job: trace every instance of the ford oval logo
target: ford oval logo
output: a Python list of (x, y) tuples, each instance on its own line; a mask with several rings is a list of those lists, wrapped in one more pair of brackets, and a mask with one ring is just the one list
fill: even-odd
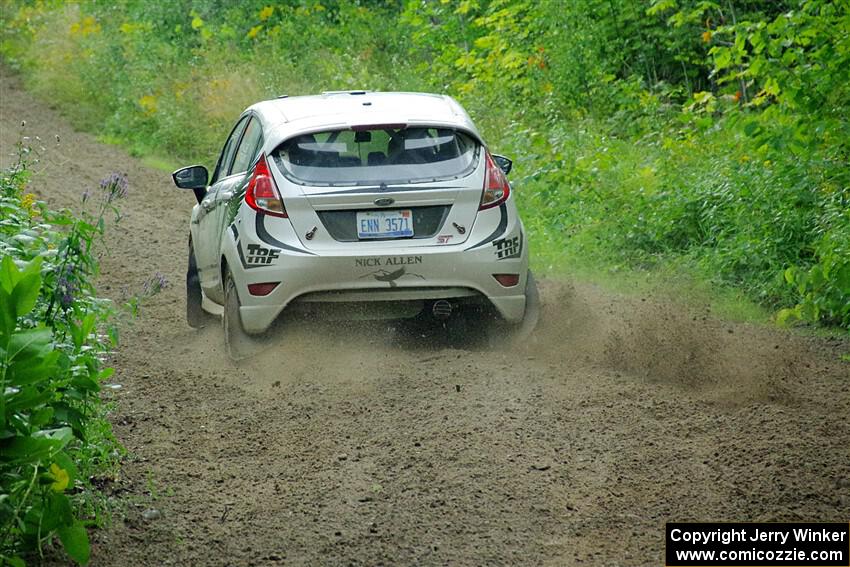
[(395, 202), (393, 198), (379, 198), (374, 201), (375, 206), (380, 206), (382, 207), (391, 205)]

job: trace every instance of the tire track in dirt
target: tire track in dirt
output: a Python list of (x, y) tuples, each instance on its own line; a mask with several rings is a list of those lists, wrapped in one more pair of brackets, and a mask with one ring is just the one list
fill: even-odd
[[(773, 330), (715, 320), (706, 310), (686, 309), (664, 298), (619, 296), (570, 282), (543, 282), (543, 323), (530, 344), (519, 350), (499, 352), (466, 351), (395, 340), (387, 325), (305, 326), (246, 365), (235, 367), (223, 356), (217, 327), (195, 332), (184, 323), (183, 280), (191, 194), (174, 190), (168, 175), (72, 129), (60, 116), (24, 92), (16, 78), (0, 67), (0, 155), (6, 164), (25, 120), (26, 134), (48, 142), (32, 186), (54, 206), (77, 206), (82, 192), (116, 169), (128, 173), (132, 189), (123, 207), (128, 216), (110, 232), (99, 287), (113, 299), (159, 270), (173, 284), (143, 307), (140, 318), (122, 329), (122, 344), (112, 359), (121, 388), (115, 396), (114, 428), (131, 453), (111, 490), (124, 512), (109, 529), (94, 533), (93, 566), (378, 564), (479, 565), (659, 564), (663, 550), (663, 523), (672, 520), (848, 520), (850, 507), (844, 487), (850, 485), (850, 370), (836, 356), (850, 350), (848, 340), (806, 339)], [(152, 507), (162, 512), (161, 518), (147, 522), (141, 513)]]

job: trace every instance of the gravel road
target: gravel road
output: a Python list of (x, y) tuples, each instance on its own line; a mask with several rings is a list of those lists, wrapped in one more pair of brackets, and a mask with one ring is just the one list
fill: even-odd
[(123, 207), (128, 217), (110, 231), (99, 284), (103, 294), (116, 298), (159, 271), (173, 284), (145, 305), (138, 319), (122, 328), (122, 343), (112, 360), (121, 389), (114, 394), (113, 430), (130, 452), (119, 477), (107, 487), (120, 507), (111, 528), (93, 533), (93, 566), (404, 565), (662, 565), (665, 521), (847, 521), (850, 517), (850, 364), (838, 360), (850, 347), (848, 339), (804, 338), (776, 330), (719, 320), (706, 307), (685, 307), (660, 295), (616, 295), (582, 282), (543, 280), (543, 322), (530, 343), (519, 351), (464, 351), (400, 336), (386, 324), (302, 325), (245, 364), (234, 366), (224, 357), (219, 326), (197, 332), (185, 325), (183, 284), (191, 193), (175, 190), (167, 173), (147, 167), (121, 149), (75, 131), (60, 115), (22, 90), (20, 81), (3, 68), (0, 83), (0, 154), (5, 165), (21, 134), (40, 137), (45, 148), (32, 187), (53, 206), (79, 207), (79, 196), (114, 170), (128, 173), (131, 189)]

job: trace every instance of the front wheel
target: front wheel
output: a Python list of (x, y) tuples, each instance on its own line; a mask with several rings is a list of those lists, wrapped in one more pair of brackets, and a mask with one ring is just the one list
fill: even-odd
[(228, 269), (225, 277), (224, 286), (224, 307), (222, 319), (225, 346), (228, 356), (235, 361), (243, 360), (250, 354), (254, 340), (243, 329), (240, 313), (240, 305), (235, 282), (232, 275)]
[(188, 265), (186, 277), (186, 316), (187, 322), (192, 328), (203, 328), (212, 321), (213, 317), (202, 308), (203, 297), (193, 244), (190, 237), (189, 246), (189, 252)]

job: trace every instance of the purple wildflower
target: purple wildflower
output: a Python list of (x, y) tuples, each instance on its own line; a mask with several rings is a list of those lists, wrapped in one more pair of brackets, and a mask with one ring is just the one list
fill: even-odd
[(100, 188), (104, 191), (106, 200), (107, 203), (111, 203), (113, 200), (125, 197), (127, 195), (128, 187), (128, 178), (126, 173), (114, 172), (100, 182)]
[(156, 272), (153, 276), (147, 279), (143, 284), (143, 290), (145, 295), (154, 295), (158, 293), (169, 285), (169, 283), (162, 273)]
[(58, 299), (60, 306), (65, 309), (69, 308), (72, 304), (74, 300), (74, 295), (79, 289), (77, 283), (73, 280), (74, 271), (72, 266), (66, 265), (57, 279), (55, 293)]

